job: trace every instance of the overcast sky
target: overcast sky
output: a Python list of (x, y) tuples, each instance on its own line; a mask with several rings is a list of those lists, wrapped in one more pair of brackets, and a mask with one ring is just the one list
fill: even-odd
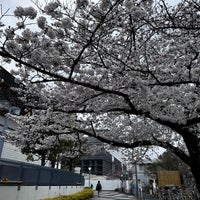
[[(22, 6), (28, 6), (33, 5), (31, 2), (31, 0), (0, 0), (0, 3), (2, 7), (2, 10), (5, 11), (8, 9), (9, 9), (11, 10), (9, 11), (13, 11), (16, 7), (21, 5)], [(10, 12), (11, 15), (12, 12)]]

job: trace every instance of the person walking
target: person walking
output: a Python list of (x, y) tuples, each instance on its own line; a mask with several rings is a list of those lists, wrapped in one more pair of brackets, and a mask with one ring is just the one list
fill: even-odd
[(98, 198), (100, 195), (100, 191), (102, 190), (102, 186), (99, 180), (96, 186), (96, 190), (98, 191)]

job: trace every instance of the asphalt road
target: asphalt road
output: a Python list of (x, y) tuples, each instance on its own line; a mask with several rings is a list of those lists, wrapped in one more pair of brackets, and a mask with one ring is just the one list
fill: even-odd
[(132, 195), (128, 195), (121, 193), (120, 193), (113, 191), (101, 191), (100, 193), (100, 197), (98, 197), (97, 191), (94, 191), (94, 197), (89, 199), (92, 200), (109, 200), (107, 199), (112, 200), (136, 200), (136, 198)]

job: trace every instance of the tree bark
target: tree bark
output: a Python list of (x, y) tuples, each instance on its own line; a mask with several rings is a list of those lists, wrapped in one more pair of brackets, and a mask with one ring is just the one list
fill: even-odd
[(47, 155), (41, 155), (41, 166), (45, 166), (46, 156)]
[[(191, 166), (190, 166), (192, 174), (193, 174), (196, 184), (197, 189), (200, 195), (200, 158), (196, 158), (195, 160), (191, 162)], [(200, 157), (200, 156), (196, 156), (199, 157)], [(194, 184), (195, 186), (195, 183)]]
[(188, 133), (183, 133), (183, 137), (189, 153), (189, 158), (190, 158), (187, 164), (188, 164), (190, 168), (192, 173), (195, 180), (194, 184), (194, 186), (196, 182), (196, 185), (197, 189), (200, 195), (200, 147), (199, 149), (200, 142), (197, 133), (193, 133), (190, 131), (185, 131)]

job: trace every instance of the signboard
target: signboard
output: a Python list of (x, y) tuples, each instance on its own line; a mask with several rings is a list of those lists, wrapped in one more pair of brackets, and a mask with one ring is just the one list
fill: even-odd
[(161, 186), (162, 187), (167, 185), (180, 186), (181, 184), (179, 171), (158, 171), (157, 174), (158, 182), (158, 186)]

